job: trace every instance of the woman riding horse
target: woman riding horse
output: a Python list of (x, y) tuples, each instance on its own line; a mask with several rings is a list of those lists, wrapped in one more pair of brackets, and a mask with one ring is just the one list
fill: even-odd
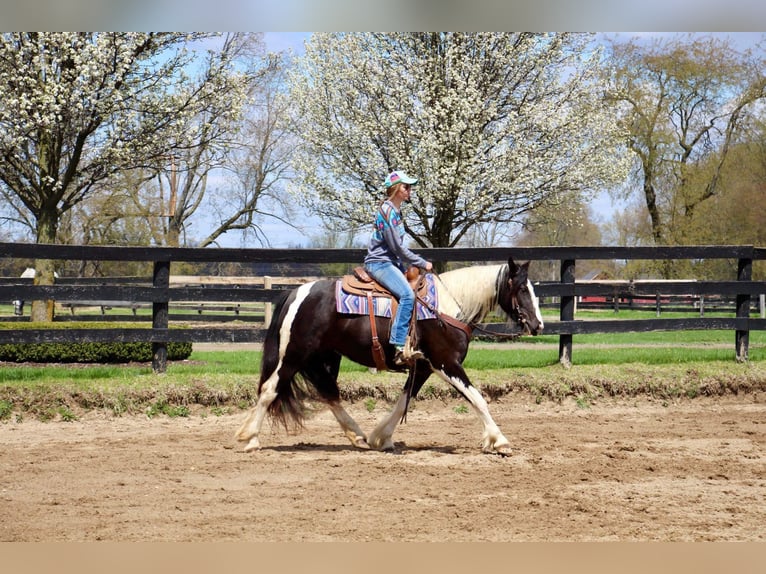
[[(511, 450), (510, 443), (492, 419), (485, 398), (471, 383), (462, 366), (473, 329), (495, 307), (502, 309), (524, 332), (534, 335), (542, 331), (543, 323), (533, 287), (527, 276), (529, 262), (519, 266), (510, 257), (507, 264), (468, 267), (433, 276), (437, 294), (434, 318), (416, 321), (417, 336), (424, 358), (417, 360), (393, 409), (376, 427), (368, 437), (341, 405), (338, 375), (342, 356), (368, 367), (376, 366), (371, 335), (373, 331), (370, 315), (338, 312), (336, 296), (339, 282), (327, 279), (307, 283), (286, 294), (277, 305), (264, 342), (258, 401), (236, 434), (237, 439), (246, 443), (245, 450), (252, 451), (261, 448), (259, 434), (266, 415), (288, 427), (290, 422), (300, 427), (305, 414), (305, 401), (309, 399), (322, 401), (330, 408), (348, 439), (356, 448), (394, 449), (392, 436), (395, 428), (406, 412), (410, 399), (415, 397), (429, 376), (434, 373), (461, 393), (474, 408), (484, 426), (482, 449), (486, 452), (507, 455)], [(374, 316), (375, 328), (381, 333), (390, 323), (390, 318)], [(394, 364), (392, 347), (387, 347), (385, 358), (389, 369), (402, 370)]]

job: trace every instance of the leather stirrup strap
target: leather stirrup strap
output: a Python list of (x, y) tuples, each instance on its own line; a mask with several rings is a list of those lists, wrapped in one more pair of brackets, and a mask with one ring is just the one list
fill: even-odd
[(417, 322), (417, 309), (420, 298), (417, 293), (417, 289), (414, 290), (415, 301), (412, 312), (409, 322), (408, 333), (410, 340), (410, 344), (413, 349), (417, 349), (418, 345)]
[(367, 294), (367, 298), (370, 320), (372, 339), (372, 354), (376, 367), (379, 371), (383, 371), (387, 370), (384, 351), (378, 337), (372, 292), (368, 290)]

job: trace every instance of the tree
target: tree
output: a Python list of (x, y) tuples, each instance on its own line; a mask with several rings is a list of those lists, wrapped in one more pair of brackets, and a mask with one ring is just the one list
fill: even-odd
[(200, 118), (201, 131), (219, 130), (203, 140), (210, 143), (174, 153), (159, 172), (156, 180), (157, 192), (167, 215), (166, 244), (176, 246), (183, 242), (180, 236), (185, 236), (197, 213), (204, 213), (206, 219), (203, 236), (192, 239), (197, 246), (203, 247), (216, 243), (220, 237), (231, 231), (253, 232), (263, 240), (256, 220), (261, 214), (265, 200), (279, 197), (275, 189), (286, 174), (290, 147), (285, 143), (289, 136), (285, 130), (288, 102), (284, 96), (284, 73), (289, 61), (288, 54), (266, 54), (261, 33), (238, 35), (239, 47), (236, 63), (247, 76), (247, 101), (243, 108), (241, 120), (234, 126)]
[[(732, 244), (761, 246), (766, 244), (766, 205), (763, 201), (766, 191), (766, 126), (757, 121), (753, 130), (749, 130), (747, 140), (730, 148), (726, 164), (722, 170), (719, 186), (720, 191), (703, 204), (695, 212), (689, 226), (689, 241), (698, 244)], [(736, 276), (737, 264), (736, 260), (711, 260), (699, 262), (697, 276), (713, 279), (729, 279)], [(765, 268), (764, 262), (756, 261), (753, 265), (753, 276), (762, 276)]]
[(295, 127), (303, 142), (296, 150), (296, 176), (292, 189), (310, 210), (323, 217), (345, 222), (346, 227), (368, 226), (375, 208), (383, 197), (382, 182), (387, 172), (397, 168), (410, 171), (421, 179), (413, 194), (412, 207), (405, 210), (405, 227), (419, 246), (449, 247), (457, 244), (478, 226), (516, 224), (543, 202), (553, 204), (575, 192), (589, 193), (624, 178), (627, 172), (620, 160), (617, 128), (601, 96), (597, 72), (600, 62), (587, 34), (471, 33), (313, 34), (304, 57), (291, 77), (293, 102), (296, 106)]
[(721, 192), (720, 179), (730, 150), (750, 118), (755, 104), (766, 96), (766, 78), (763, 61), (749, 51), (737, 52), (728, 40), (706, 36), (662, 39), (646, 44), (633, 40), (626, 43), (611, 42), (612, 65), (609, 69), (609, 97), (621, 107), (622, 118), (628, 134), (628, 145), (637, 159), (635, 172), (650, 221), (654, 244), (683, 243), (697, 209)]
[(198, 245), (203, 247), (217, 242), (222, 235), (231, 231), (242, 231), (245, 237), (251, 234), (264, 245), (270, 240), (262, 230), (259, 222), (260, 218), (267, 216), (278, 218), (276, 211), (292, 214), (291, 202), (285, 200), (282, 184), (290, 175), (290, 159), (294, 146), (293, 136), (288, 129), (290, 100), (286, 96), (285, 72), (289, 62), (289, 55), (283, 54), (278, 57), (272, 57), (257, 83), (253, 84), (249, 103), (245, 110), (239, 143), (227, 157), (227, 169), (230, 175), (227, 187), (215, 194), (209, 204), (213, 216), (212, 227)]
[[(210, 40), (209, 34), (136, 33), (7, 33), (0, 35), (0, 190), (19, 220), (33, 226), (37, 243), (56, 243), (59, 220), (114, 174), (133, 168), (153, 166), (177, 150), (187, 151), (209, 142), (221, 128), (208, 129), (210, 120), (222, 124), (235, 120), (244, 96), (244, 77), (231, 66), (237, 43), (225, 42), (222, 50), (208, 52), (208, 60), (198, 68), (202, 52), (188, 50), (189, 43)], [(45, 284), (53, 281), (53, 262), (38, 260), (36, 282)], [(53, 309), (42, 310), (33, 305), (32, 320), (51, 320)]]
[[(591, 210), (588, 205), (576, 198), (572, 198), (565, 211), (557, 207), (541, 206), (528, 216), (525, 225), (525, 230), (516, 243), (520, 246), (555, 246), (602, 245), (600, 227), (593, 221)], [(560, 262), (556, 261), (535, 262), (535, 280), (560, 280)], [(593, 270), (607, 270), (613, 272), (610, 262), (590, 260), (577, 261), (577, 275), (581, 277)]]

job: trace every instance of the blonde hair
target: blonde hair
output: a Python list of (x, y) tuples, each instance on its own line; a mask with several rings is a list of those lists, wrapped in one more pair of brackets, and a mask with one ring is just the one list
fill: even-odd
[(398, 192), (400, 186), (405, 185), (407, 185), (405, 183), (400, 181), (392, 185), (388, 188), (387, 189), (387, 194), (386, 199), (389, 199)]

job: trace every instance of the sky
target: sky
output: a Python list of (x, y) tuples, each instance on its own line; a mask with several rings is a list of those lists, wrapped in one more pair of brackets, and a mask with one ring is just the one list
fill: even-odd
[[(488, 31), (503, 30), (550, 31), (587, 31), (610, 30), (627, 36), (699, 31), (734, 33), (745, 44), (764, 34), (753, 29), (766, 23), (766, 3), (761, 0), (650, 0), (629, 3), (624, 0), (541, 0), (474, 0), (468, 3), (461, 0), (360, 0), (228, 0), (134, 0), (127, 2), (96, 0), (27, 0), (22, 3), (7, 3), (0, 8), (0, 18), (6, 31), (87, 30), (134, 31), (162, 30), (195, 31), (262, 31), (269, 50), (279, 51), (291, 48), (298, 54), (302, 51), (304, 40), (311, 34), (305, 31), (411, 31), (434, 30)], [(300, 234), (283, 224), (264, 222), (264, 228), (274, 247), (308, 242), (310, 233)], [(610, 215), (616, 209), (608, 197), (602, 194), (593, 205), (598, 213)], [(229, 246), (239, 246), (239, 237), (228, 237), (221, 242)], [(654, 32), (628, 32), (628, 30), (654, 30)]]

